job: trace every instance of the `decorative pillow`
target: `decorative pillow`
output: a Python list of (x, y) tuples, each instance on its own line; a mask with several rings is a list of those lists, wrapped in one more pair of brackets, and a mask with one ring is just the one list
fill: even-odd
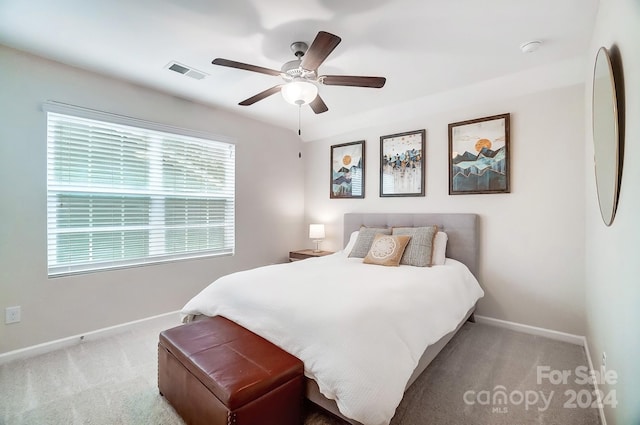
[(426, 227), (403, 227), (393, 228), (392, 235), (410, 235), (411, 239), (407, 247), (401, 260), (401, 264), (422, 267), (431, 266), (432, 259), (433, 243), (434, 238), (437, 231), (437, 226), (430, 226)]
[(398, 266), (402, 257), (406, 247), (412, 236), (404, 235), (396, 236), (392, 235), (376, 234), (371, 247), (363, 262), (369, 264), (374, 264), (386, 266)]
[(366, 227), (362, 226), (359, 231), (357, 239), (353, 248), (349, 254), (349, 258), (350, 257), (364, 258), (368, 253), (370, 249), (376, 234), (380, 234), (391, 235), (391, 229), (387, 228)]
[(347, 244), (343, 250), (344, 253), (348, 256), (352, 250), (356, 242), (359, 232), (360, 231), (355, 231), (351, 233), (349, 240)]
[(448, 238), (448, 236), (445, 232), (439, 231), (435, 234), (434, 243), (432, 258), (432, 265), (444, 265), (446, 258), (446, 249)]

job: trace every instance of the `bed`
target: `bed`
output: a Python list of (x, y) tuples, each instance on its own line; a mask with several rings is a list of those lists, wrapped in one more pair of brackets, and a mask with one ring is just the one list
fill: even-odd
[(222, 315), (251, 330), (303, 360), (307, 379), (307, 398), (351, 424), (388, 425), (405, 391), (473, 313), (477, 300), (484, 295), (475, 277), (478, 273), (478, 217), (474, 214), (393, 214), (349, 213), (344, 216), (344, 243), (363, 225), (369, 227), (419, 227), (435, 225), (448, 235), (445, 265), (432, 267), (386, 267), (364, 264), (361, 258), (351, 258), (344, 252), (288, 264), (272, 265), (224, 276), (210, 285), (186, 304), (182, 311), (186, 321), (202, 316)]

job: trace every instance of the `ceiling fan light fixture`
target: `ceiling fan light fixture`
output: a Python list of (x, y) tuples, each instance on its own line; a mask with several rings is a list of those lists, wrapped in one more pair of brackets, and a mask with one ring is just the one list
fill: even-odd
[(327, 112), (328, 108), (319, 93), (319, 85), (382, 88), (385, 84), (386, 78), (382, 77), (343, 75), (319, 75), (318, 69), (341, 41), (340, 37), (324, 31), (319, 31), (310, 46), (303, 42), (294, 42), (290, 47), (296, 59), (287, 62), (278, 70), (244, 63), (222, 58), (213, 59), (212, 64), (279, 77), (283, 82), (259, 93), (240, 102), (239, 106), (250, 106), (280, 91), (287, 103), (301, 107), (308, 104), (311, 110), (316, 114)]
[(318, 94), (318, 86), (311, 81), (296, 79), (282, 86), (281, 91), (283, 97), (288, 103), (299, 106), (308, 104), (314, 100)]

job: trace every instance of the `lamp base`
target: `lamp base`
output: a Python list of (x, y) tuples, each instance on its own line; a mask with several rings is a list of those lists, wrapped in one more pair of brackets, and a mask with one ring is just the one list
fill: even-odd
[(320, 248), (320, 244), (321, 240), (314, 240), (315, 246), (315, 247), (312, 251), (316, 253), (321, 251)]

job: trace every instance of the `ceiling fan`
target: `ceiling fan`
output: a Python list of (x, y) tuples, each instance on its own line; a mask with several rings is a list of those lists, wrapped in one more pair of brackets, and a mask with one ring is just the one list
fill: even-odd
[(384, 86), (387, 78), (381, 77), (338, 75), (318, 75), (318, 68), (341, 41), (341, 38), (328, 32), (319, 31), (310, 47), (305, 42), (293, 42), (290, 47), (297, 59), (285, 63), (280, 71), (221, 58), (217, 58), (212, 61), (213, 65), (225, 66), (280, 77), (285, 81), (238, 103), (243, 106), (249, 106), (276, 93), (281, 92), (286, 101), (292, 104), (301, 106), (307, 103), (316, 114), (325, 112), (329, 109), (318, 93), (319, 85), (345, 86), (379, 88)]

